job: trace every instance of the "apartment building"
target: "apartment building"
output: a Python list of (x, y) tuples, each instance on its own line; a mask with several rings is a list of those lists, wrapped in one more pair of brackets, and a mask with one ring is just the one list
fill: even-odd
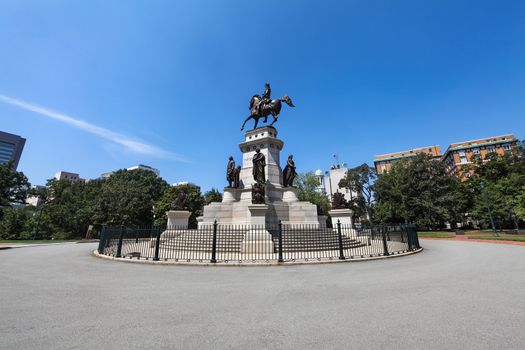
[(393, 163), (399, 160), (404, 159), (415, 156), (422, 153), (426, 154), (435, 159), (440, 159), (441, 155), (441, 150), (439, 145), (433, 145), (435, 146), (430, 146), (412, 149), (410, 150), (379, 155), (375, 156), (374, 163), (375, 168), (378, 174), (387, 173), (389, 172), (391, 168)]
[(467, 178), (471, 176), (474, 171), (475, 164), (474, 160), (477, 156), (483, 161), (489, 154), (494, 153), (499, 155), (503, 155), (508, 152), (512, 152), (518, 144), (518, 140), (511, 134), (498, 136), (454, 143), (449, 146), (443, 155), (442, 160), (447, 168), (448, 173), (463, 178)]

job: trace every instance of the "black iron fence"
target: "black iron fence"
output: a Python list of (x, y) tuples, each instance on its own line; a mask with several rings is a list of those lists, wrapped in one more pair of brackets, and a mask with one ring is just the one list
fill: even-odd
[(328, 228), (317, 225), (298, 225), (280, 224), (274, 227), (265, 227), (250, 225), (235, 225), (214, 223), (194, 229), (183, 227), (103, 227), (98, 252), (102, 254), (115, 257), (182, 262), (240, 263), (251, 262), (284, 262), (345, 259), (356, 259), (394, 255), (416, 250), (420, 248), (416, 227), (409, 224), (360, 228), (337, 224), (335, 228)]

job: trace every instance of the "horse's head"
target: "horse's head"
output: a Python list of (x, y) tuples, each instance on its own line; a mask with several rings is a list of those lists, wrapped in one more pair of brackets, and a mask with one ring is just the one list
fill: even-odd
[(257, 94), (255, 94), (255, 96), (254, 94), (250, 100), (250, 104), (249, 107), (250, 111), (253, 107), (254, 103), (259, 101), (262, 98)]
[(288, 104), (291, 107), (295, 107), (295, 106), (289, 96), (285, 95), (286, 96), (283, 96), (281, 100)]

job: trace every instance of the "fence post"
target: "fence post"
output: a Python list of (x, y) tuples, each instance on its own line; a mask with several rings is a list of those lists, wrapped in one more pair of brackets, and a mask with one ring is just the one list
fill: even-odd
[(416, 249), (420, 249), (421, 247), (420, 245), (417, 231), (417, 227), (413, 224), (411, 225), (412, 231), (411, 229), (413, 239), (413, 243)]
[(105, 230), (106, 226), (104, 225), (103, 224), (102, 228), (99, 241), (98, 252), (99, 254), (103, 254), (104, 253), (105, 241), (106, 237), (104, 236), (106, 235)]
[(337, 222), (338, 241), (339, 247), (339, 258), (340, 260), (344, 260), (345, 258), (343, 250), (343, 245), (341, 229), (341, 224), (339, 219)]
[(121, 226), (120, 234), (119, 236), (119, 240), (118, 244), (116, 257), (119, 258), (121, 257), (122, 246), (123, 238), (124, 233), (123, 226)]
[(159, 261), (159, 254), (160, 242), (160, 238), (161, 232), (160, 227), (157, 227), (155, 249), (154, 261)]
[(212, 263), (216, 263), (216, 253), (217, 235), (217, 229), (218, 223), (217, 225), (217, 220), (214, 220), (213, 229), (212, 248), (212, 254), (210, 262)]
[(279, 228), (278, 237), (278, 246), (279, 244), (278, 251), (278, 262), (282, 263), (283, 262), (284, 262), (283, 256), (282, 241), (282, 223), (280, 219), (278, 224)]
[(383, 244), (384, 256), (389, 256), (388, 247), (387, 242), (386, 231), (384, 226), (381, 226), (382, 238)]
[(403, 225), (404, 231), (406, 231), (407, 236), (407, 240), (408, 250), (413, 250), (413, 244), (412, 233), (409, 226), (407, 225)]

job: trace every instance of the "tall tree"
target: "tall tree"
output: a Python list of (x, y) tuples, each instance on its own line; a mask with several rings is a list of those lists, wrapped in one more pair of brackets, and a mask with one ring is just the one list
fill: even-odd
[(446, 222), (454, 224), (457, 218), (458, 198), (457, 193), (460, 187), (459, 179), (447, 174), (444, 165), (440, 162), (434, 160), (423, 154), (394, 164), (389, 174), (383, 174), (379, 176), (376, 185), (377, 210), (381, 220), (392, 222), (402, 218), (408, 222), (415, 222), (418, 226), (428, 228), (439, 228), (444, 226)]
[(132, 171), (124, 170), (119, 170), (102, 183), (101, 194), (98, 201), (97, 210), (95, 218), (97, 223), (105, 223), (115, 225), (149, 225), (153, 224), (153, 204), (160, 199), (169, 187), (166, 181), (149, 171), (137, 169)]
[(339, 183), (339, 188), (344, 187), (358, 194), (357, 198), (353, 199), (353, 205), (366, 213), (366, 218), (369, 222), (372, 216), (371, 214), (374, 197), (374, 183), (377, 177), (376, 170), (368, 165), (369, 164), (364, 163), (363, 164), (348, 170), (346, 176)]
[(221, 202), (222, 200), (222, 194), (215, 188), (210, 189), (212, 190), (207, 191), (204, 195), (204, 204), (207, 205), (213, 202)]
[(27, 177), (21, 172), (13, 170), (12, 161), (4, 164), (0, 164), (0, 209), (2, 208), (9, 207), (11, 203), (25, 203), (30, 186)]
[(323, 215), (327, 215), (330, 208), (330, 201), (326, 194), (318, 191), (319, 185), (319, 179), (315, 176), (313, 172), (308, 172), (299, 174), (294, 180), (294, 185), (298, 191), (298, 199), (302, 201), (308, 201), (311, 203), (317, 205), (318, 213)]
[(167, 222), (167, 218), (166, 213), (179, 192), (184, 192), (187, 196), (187, 200), (188, 208), (191, 213), (189, 220), (189, 225), (194, 227), (198, 224), (196, 218), (201, 214), (204, 203), (204, 199), (199, 189), (190, 185), (180, 185), (169, 187), (155, 203), (155, 225), (165, 225)]

